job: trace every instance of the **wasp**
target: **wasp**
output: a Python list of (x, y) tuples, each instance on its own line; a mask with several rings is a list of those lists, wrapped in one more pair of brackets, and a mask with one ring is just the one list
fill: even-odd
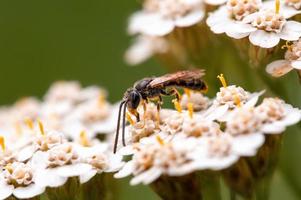
[(133, 87), (129, 88), (125, 93), (123, 99), (120, 104), (119, 108), (117, 124), (117, 128), (113, 152), (116, 153), (119, 135), (121, 116), (122, 118), (122, 140), (123, 146), (126, 146), (125, 141), (126, 110), (127, 110), (136, 117), (138, 123), (140, 121), (140, 117), (137, 109), (141, 102), (145, 103), (144, 104), (153, 99), (157, 99), (157, 108), (159, 112), (162, 102), (162, 96), (170, 96), (174, 95), (179, 102), (180, 96), (176, 88), (183, 88), (203, 92), (207, 91), (208, 88), (206, 83), (201, 79), (205, 74), (205, 71), (201, 69), (192, 70), (180, 71), (173, 73), (164, 75), (160, 77), (152, 77), (144, 78), (136, 82)]

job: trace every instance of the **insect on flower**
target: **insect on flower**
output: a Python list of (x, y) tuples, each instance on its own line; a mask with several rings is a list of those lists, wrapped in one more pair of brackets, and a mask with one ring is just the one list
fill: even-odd
[(157, 99), (157, 110), (159, 111), (161, 107), (162, 101), (162, 96), (170, 96), (174, 95), (176, 97), (176, 101), (179, 102), (180, 100), (180, 95), (176, 88), (178, 87), (192, 90), (202, 92), (206, 92), (208, 88), (206, 83), (200, 78), (205, 75), (204, 70), (200, 69), (181, 71), (159, 77), (153, 77), (145, 78), (136, 82), (133, 87), (128, 89), (125, 93), (123, 99), (120, 104), (118, 116), (117, 129), (115, 138), (114, 149), (114, 153), (116, 153), (119, 134), (121, 116), (122, 114), (122, 142), (125, 147), (125, 131), (126, 109), (135, 116), (138, 122), (140, 121), (140, 117), (137, 111), (138, 106), (142, 103), (144, 107), (144, 110), (146, 110), (146, 104), (150, 100)]

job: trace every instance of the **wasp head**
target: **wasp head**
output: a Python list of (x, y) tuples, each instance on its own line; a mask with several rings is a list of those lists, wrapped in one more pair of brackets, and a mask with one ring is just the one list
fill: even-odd
[(127, 103), (127, 106), (129, 110), (136, 110), (138, 107), (142, 98), (140, 93), (135, 89), (132, 88), (128, 90), (127, 91), (124, 96), (124, 101), (128, 102)]

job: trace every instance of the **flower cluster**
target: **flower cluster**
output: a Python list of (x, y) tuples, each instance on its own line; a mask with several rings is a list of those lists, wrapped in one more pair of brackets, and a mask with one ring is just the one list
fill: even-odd
[[(210, 99), (199, 93), (189, 91), (182, 96), (181, 109), (162, 109), (157, 114), (153, 104), (148, 105), (145, 111), (140, 110), (142, 118), (140, 122), (136, 123), (130, 120), (132, 124), (127, 127), (126, 131), (126, 135), (129, 145), (125, 147), (120, 147), (118, 153), (125, 155), (132, 155), (132, 157), (115, 176), (117, 178), (133, 175), (134, 177), (131, 181), (132, 186), (140, 183), (147, 184), (153, 183), (161, 177), (165, 176), (174, 177), (187, 175), (197, 171), (206, 170), (224, 170), (235, 164), (241, 158), (255, 156), (258, 150), (264, 143), (266, 134), (279, 134), (283, 133), (286, 127), (298, 123), (301, 119), (301, 111), (284, 102), (283, 100), (276, 98), (264, 98), (261, 104), (257, 103), (259, 98), (264, 92), (254, 93), (248, 92), (241, 87), (234, 85), (227, 86), (223, 76), (219, 76), (223, 84), (219, 91), (214, 99)], [(148, 116), (157, 116), (159, 113), (160, 119), (151, 118)]]
[(68, 180), (74, 177), (78, 178), (80, 183), (86, 183), (96, 175), (105, 172), (111, 172), (119, 170), (123, 164), (122, 156), (113, 154), (107, 141), (101, 141), (96, 138), (97, 134), (114, 132), (115, 123), (114, 112), (115, 107), (105, 100), (106, 94), (104, 90), (97, 87), (91, 87), (83, 88), (76, 82), (58, 82), (51, 87), (45, 96), (43, 101), (30, 97), (19, 101), (12, 106), (1, 108), (1, 131), (0, 142), (1, 146), (0, 157), (0, 199), (5, 199), (13, 195), (15, 197), (19, 199), (30, 198), (37, 196), (45, 192), (48, 187), (47, 192), (58, 187), (64, 187)]

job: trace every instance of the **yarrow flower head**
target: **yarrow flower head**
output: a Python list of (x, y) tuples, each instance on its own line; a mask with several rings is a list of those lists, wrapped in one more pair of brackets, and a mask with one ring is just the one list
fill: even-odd
[[(287, 19), (299, 13), (298, 11), (293, 12), (287, 11), (287, 9), (280, 7), (279, 0), (276, 0), (273, 7), (270, 2), (264, 2), (262, 6), (254, 1), (244, 9), (242, 8), (234, 9), (238, 6), (236, 1), (228, 1), (228, 8), (233, 13), (229, 15), (225, 6), (220, 8), (219, 10), (215, 12), (207, 19), (207, 23), (214, 33), (225, 33), (229, 36), (236, 39), (240, 39), (248, 36), (251, 43), (262, 48), (271, 48), (276, 46), (281, 39), (288, 41), (298, 40), (301, 35), (301, 23)], [(245, 0), (242, 0), (243, 4), (244, 5)], [(227, 26), (223, 26), (226, 22)], [(270, 9), (274, 7), (276, 9)], [(238, 10), (238, 12), (234, 11)]]
[(188, 27), (198, 23), (202, 20), (205, 14), (202, 1), (198, 0), (145, 0), (143, 6), (143, 10), (137, 12), (131, 17), (130, 21), (129, 30), (130, 34), (135, 34), (140, 33), (151, 36), (163, 36), (173, 31), (174, 28), (179, 27)]

